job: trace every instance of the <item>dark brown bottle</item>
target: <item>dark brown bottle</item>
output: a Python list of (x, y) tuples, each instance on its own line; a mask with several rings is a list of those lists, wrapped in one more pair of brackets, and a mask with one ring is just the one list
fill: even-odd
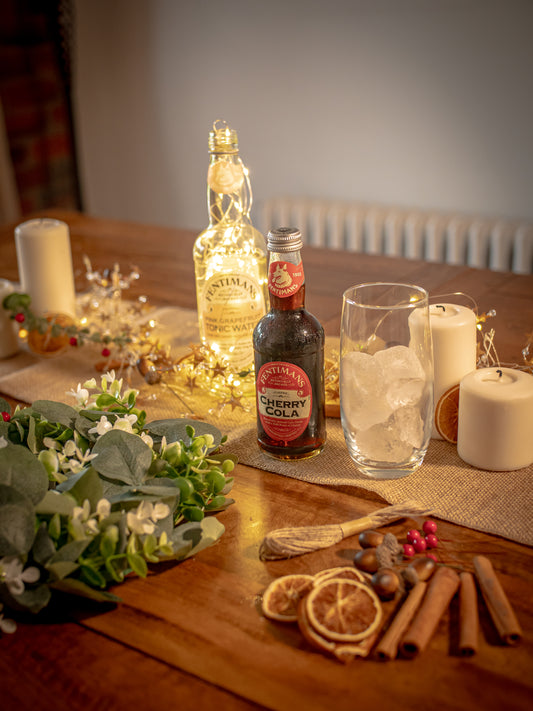
[(300, 230), (293, 228), (281, 228), (270, 231), (268, 238), (269, 262), (268, 283), (271, 309), (257, 324), (253, 336), (256, 388), (258, 444), (268, 454), (279, 459), (305, 459), (320, 453), (326, 441), (324, 370), (324, 331), (317, 319), (305, 309), (305, 280), (300, 251), (303, 245)]

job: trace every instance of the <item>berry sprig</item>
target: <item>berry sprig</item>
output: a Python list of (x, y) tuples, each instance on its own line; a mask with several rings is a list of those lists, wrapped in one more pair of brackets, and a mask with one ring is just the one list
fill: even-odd
[(100, 343), (104, 345), (102, 355), (107, 358), (111, 353), (108, 346), (113, 344), (121, 348), (133, 340), (124, 333), (114, 336), (95, 331), (87, 327), (80, 327), (73, 323), (66, 325), (51, 321), (45, 316), (38, 316), (31, 309), (31, 298), (28, 294), (20, 293), (11, 293), (3, 299), (2, 305), (4, 309), (11, 312), (10, 318), (14, 320), (22, 328), (29, 332), (36, 331), (43, 335), (50, 330), (50, 335), (53, 339), (63, 335), (67, 335), (69, 344), (73, 347), (82, 346), (86, 343)]

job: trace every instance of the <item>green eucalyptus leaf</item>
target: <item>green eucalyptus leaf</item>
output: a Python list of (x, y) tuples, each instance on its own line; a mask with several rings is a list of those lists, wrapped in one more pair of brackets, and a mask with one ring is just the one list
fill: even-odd
[(11, 405), (2, 397), (0, 397), (0, 412), (6, 412), (11, 415)]
[(46, 568), (53, 581), (54, 580), (61, 580), (70, 576), (79, 568), (79, 564), (71, 561), (59, 561), (55, 562), (51, 562), (46, 565)]
[(152, 461), (152, 451), (148, 445), (144, 443), (139, 436), (119, 430), (111, 430), (98, 438), (91, 452), (99, 455), (92, 461), (92, 465), (98, 472), (102, 476), (115, 481), (120, 481), (132, 485), (143, 484)]
[(147, 564), (145, 560), (140, 554), (136, 553), (127, 553), (127, 559), (129, 564), (132, 570), (140, 577), (146, 577), (148, 572), (148, 568)]
[(8, 422), (6, 422), (2, 419), (0, 419), (0, 437), (4, 437), (7, 441), (9, 438), (9, 430), (10, 426)]
[(0, 449), (0, 484), (12, 486), (29, 498), (34, 504), (38, 503), (44, 496), (48, 488), (48, 476), (45, 468), (42, 464), (26, 447), (9, 443)]
[(150, 434), (155, 439), (160, 439), (164, 436), (168, 444), (179, 441), (190, 444), (191, 440), (190, 433), (192, 428), (194, 431), (195, 436), (206, 434), (211, 434), (214, 439), (214, 444), (211, 451), (217, 448), (221, 442), (221, 433), (217, 428), (209, 423), (195, 420), (193, 421), (181, 418), (179, 419), (168, 419), (151, 421), (144, 426), (144, 430)]
[(22, 594), (14, 596), (3, 591), (3, 596), (4, 600), (12, 609), (22, 611), (28, 611), (35, 614), (39, 612), (47, 606), (51, 597), (49, 586), (44, 584), (34, 588), (25, 588)]
[(35, 516), (32, 503), (29, 498), (12, 486), (0, 484), (0, 556), (23, 555), (27, 554), (31, 549), (35, 535)]
[(122, 599), (106, 591), (95, 590), (91, 587), (80, 580), (72, 578), (68, 578), (53, 583), (51, 587), (62, 592), (86, 598), (97, 602), (106, 603), (120, 603)]
[(53, 401), (45, 400), (38, 400), (33, 403), (32, 408), (34, 412), (38, 413), (42, 417), (52, 423), (59, 423), (68, 428), (72, 428), (77, 417), (77, 411), (69, 405)]
[(46, 523), (43, 522), (39, 527), (36, 534), (32, 549), (33, 558), (37, 564), (44, 566), (52, 558), (55, 553), (55, 546), (54, 542), (50, 536), (47, 529)]
[(63, 492), (68, 491), (69, 495), (74, 498), (78, 505), (82, 505), (87, 498), (90, 503), (92, 511), (96, 510), (97, 503), (103, 496), (103, 484), (95, 469), (91, 466), (86, 470), (62, 483), (57, 489)]
[[(174, 546), (176, 559), (181, 559), (194, 555), (203, 549), (212, 545), (221, 537), (226, 528), (214, 517), (208, 517), (199, 522), (193, 522), (182, 524), (174, 529), (171, 539)], [(184, 551), (188, 549), (184, 554), (179, 553)]]
[(36, 505), (35, 510), (38, 515), (50, 515), (59, 514), (65, 516), (70, 516), (77, 502), (73, 497), (65, 493), (61, 493), (57, 490), (48, 490), (42, 500)]
[(67, 561), (75, 563), (92, 541), (92, 539), (88, 538), (87, 539), (77, 540), (67, 543), (57, 550), (48, 563), (49, 566), (54, 563)]

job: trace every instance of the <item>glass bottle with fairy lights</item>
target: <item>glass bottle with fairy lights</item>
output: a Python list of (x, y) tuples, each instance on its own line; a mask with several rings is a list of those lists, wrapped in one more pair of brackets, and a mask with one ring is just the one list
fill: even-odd
[(253, 368), (252, 334), (255, 326), (265, 313), (268, 296), (266, 266), (266, 249), (264, 237), (252, 224), (250, 214), (252, 195), (248, 172), (239, 155), (237, 134), (225, 121), (217, 120), (209, 134), (210, 159), (207, 178), (209, 225), (197, 238), (193, 250), (200, 335), (203, 343), (225, 358), (232, 372), (245, 372)]

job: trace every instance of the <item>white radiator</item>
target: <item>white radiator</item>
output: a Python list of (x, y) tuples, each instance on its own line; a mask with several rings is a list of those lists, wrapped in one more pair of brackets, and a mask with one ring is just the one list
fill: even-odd
[(533, 273), (533, 223), (458, 214), (442, 213), (358, 203), (285, 197), (266, 201), (261, 206), (261, 227), (265, 235), (271, 227), (289, 226), (298, 227), (302, 232), (304, 242), (310, 245), (441, 262), (520, 273)]

